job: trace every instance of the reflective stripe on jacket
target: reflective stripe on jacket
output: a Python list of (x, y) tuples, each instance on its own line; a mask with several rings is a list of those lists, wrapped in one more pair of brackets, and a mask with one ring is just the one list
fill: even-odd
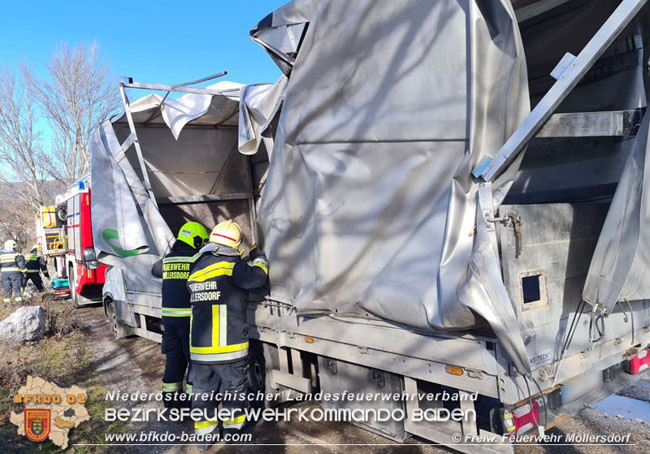
[(22, 273), (25, 267), (25, 259), (20, 253), (13, 251), (6, 250), (2, 250), (0, 253), (0, 270), (4, 273), (10, 273), (14, 272), (18, 273)]
[(200, 255), (197, 250), (181, 241), (176, 241), (171, 250), (163, 259), (155, 263), (152, 269), (152, 274), (157, 277), (162, 278), (162, 316), (164, 321), (168, 323), (188, 323), (191, 315), (190, 303), (189, 301), (190, 295), (186, 285), (187, 278), (189, 277), (191, 265), (198, 259)]
[(239, 253), (231, 249), (221, 248), (215, 252), (205, 252), (196, 263), (187, 282), (192, 310), (190, 334), (190, 354), (193, 361), (205, 363), (216, 363), (233, 361), (248, 356), (248, 325), (246, 321), (248, 290), (261, 287), (267, 282), (267, 266), (252, 266), (242, 260)]
[(47, 266), (45, 257), (41, 255), (34, 251), (30, 251), (32, 252), (24, 257), (26, 262), (25, 267), (25, 271), (28, 273), (34, 273), (36, 274), (42, 271), (45, 274), (47, 274)]

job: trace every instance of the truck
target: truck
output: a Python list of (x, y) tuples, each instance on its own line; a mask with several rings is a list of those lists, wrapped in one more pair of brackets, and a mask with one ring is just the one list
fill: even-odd
[[(104, 310), (117, 336), (139, 335), (160, 341), (160, 281), (150, 276), (150, 266), (168, 251), (178, 227), (190, 219), (210, 226), (230, 217), (242, 225), (246, 248), (259, 242), (270, 261), (270, 293), (251, 296), (248, 306), (251, 386), (268, 391), (407, 395), (405, 399), (322, 400), (323, 408), (403, 411), (405, 419), (352, 421), (396, 442), (414, 435), (465, 452), (475, 452), (478, 446), (457, 441), (481, 438), (481, 452), (513, 452), (513, 445), (499, 435), (520, 435), (549, 427), (558, 416), (575, 412), (641, 377), (648, 366), (650, 338), (650, 233), (648, 153), (646, 1), (633, 0), (490, 1), (412, 0), (401, 2), (294, 0), (262, 20), (250, 33), (283, 72), (275, 85), (197, 87), (120, 81), (125, 111), (100, 126), (91, 148), (92, 174), (97, 189), (93, 222), (98, 260), (109, 266), (103, 297)], [(457, 410), (477, 417), (443, 421), (418, 418), (424, 411)], [(167, 96), (152, 94), (131, 103), (126, 90), (162, 90)], [(187, 94), (171, 100), (174, 91)]]
[(95, 304), (101, 301), (102, 288), (104, 283), (106, 266), (98, 263), (96, 259), (92, 232), (91, 197), (90, 178), (85, 177), (74, 183), (62, 194), (55, 196), (55, 211), (58, 223), (62, 223), (64, 232), (56, 244), (60, 246), (65, 239), (63, 255), (60, 248), (55, 256), (55, 263), (58, 278), (68, 279), (71, 300), (76, 307), (91, 304)]

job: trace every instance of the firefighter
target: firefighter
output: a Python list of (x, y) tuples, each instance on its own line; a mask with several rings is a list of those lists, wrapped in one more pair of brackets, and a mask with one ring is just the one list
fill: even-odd
[(44, 290), (43, 282), (41, 276), (41, 272), (45, 278), (49, 279), (49, 274), (47, 268), (47, 259), (41, 254), (38, 253), (39, 245), (34, 244), (29, 254), (25, 256), (26, 263), (25, 268), (26, 274), (23, 286), (24, 288), (30, 279), (40, 293)]
[(23, 304), (22, 290), (23, 272), (25, 266), (25, 259), (20, 253), (16, 252), (17, 243), (13, 240), (7, 240), (4, 244), (4, 248), (0, 253), (0, 268), (2, 272), (2, 282), (4, 293), (4, 303), (11, 303), (12, 295), (15, 303)]
[[(190, 351), (195, 398), (192, 402), (192, 407), (207, 411), (207, 417), (212, 416), (219, 403), (215, 400), (203, 400), (200, 396), (213, 396), (220, 392), (224, 397), (222, 406), (232, 412), (232, 417), (223, 421), (224, 434), (240, 431), (246, 421), (244, 411), (247, 402), (242, 398), (247, 386), (248, 326), (246, 320), (248, 290), (264, 286), (267, 280), (268, 264), (265, 254), (254, 245), (249, 254), (249, 262), (243, 260), (238, 249), (241, 243), (241, 227), (231, 219), (219, 224), (212, 230), (208, 245), (202, 250), (202, 254), (193, 267), (187, 282), (192, 310), (190, 342)], [(197, 435), (211, 434), (218, 428), (218, 421), (214, 420), (195, 421), (195, 431)], [(199, 447), (203, 449), (210, 448), (207, 444)]]
[(178, 232), (177, 239), (171, 250), (164, 258), (153, 265), (152, 274), (157, 277), (162, 278), (162, 312), (163, 334), (161, 352), (166, 355), (166, 363), (162, 383), (165, 408), (180, 407), (190, 400), (181, 400), (180, 395), (183, 390), (183, 380), (188, 369), (185, 392), (189, 394), (193, 391), (188, 368), (190, 356), (189, 351), (189, 337), (191, 309), (189, 300), (190, 296), (186, 286), (186, 281), (189, 275), (190, 266), (198, 257), (197, 251), (203, 246), (208, 237), (208, 232), (204, 226), (196, 222), (188, 222), (183, 225)]

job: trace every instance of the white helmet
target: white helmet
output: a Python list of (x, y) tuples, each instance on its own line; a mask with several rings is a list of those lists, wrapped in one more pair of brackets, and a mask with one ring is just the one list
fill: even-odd
[(215, 243), (233, 248), (238, 248), (241, 243), (241, 227), (235, 222), (231, 220), (226, 220), (216, 225), (213, 229), (210, 235), (209, 241)]
[(16, 241), (12, 240), (7, 240), (6, 242), (5, 240), (4, 246), (5, 250), (8, 250), (15, 251), (17, 245)]

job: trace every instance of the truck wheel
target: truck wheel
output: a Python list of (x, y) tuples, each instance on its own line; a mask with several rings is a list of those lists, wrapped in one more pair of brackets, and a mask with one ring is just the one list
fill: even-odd
[(70, 288), (70, 293), (72, 302), (74, 308), (79, 308), (80, 306), (79, 296), (76, 293), (74, 274), (74, 268), (71, 264), (68, 268), (68, 280)]
[(74, 309), (75, 308), (80, 308), (78, 296), (76, 293), (75, 288), (71, 289), (71, 297)]
[(96, 304), (95, 302), (83, 296), (77, 294), (75, 288), (71, 289), (71, 297), (74, 307), (78, 309), (79, 308), (83, 307), (90, 304)]
[[(249, 392), (257, 393), (258, 390), (264, 393), (268, 393), (277, 392), (277, 389), (272, 388), (270, 375), (273, 368), (279, 368), (279, 363), (272, 353), (277, 353), (277, 348), (264, 344), (260, 341), (250, 339), (250, 349), (249, 347), (248, 370)], [(265, 407), (269, 408), (279, 403), (279, 401), (271, 401), (265, 400), (262, 402), (256, 400), (250, 404), (255, 407)], [(271, 357), (267, 359), (265, 355), (265, 350), (269, 350)]]
[(114, 335), (116, 339), (121, 339), (127, 337), (126, 330), (123, 325), (118, 318), (117, 313), (114, 302), (110, 299), (107, 305), (107, 316), (110, 328)]
[(264, 369), (265, 365), (262, 350), (257, 342), (251, 340), (250, 344), (248, 362), (248, 378), (250, 390), (254, 392), (260, 391), (265, 392), (265, 371)]
[(55, 211), (56, 216), (61, 222), (65, 223), (67, 220), (67, 207), (65, 208), (61, 206), (56, 208)]

